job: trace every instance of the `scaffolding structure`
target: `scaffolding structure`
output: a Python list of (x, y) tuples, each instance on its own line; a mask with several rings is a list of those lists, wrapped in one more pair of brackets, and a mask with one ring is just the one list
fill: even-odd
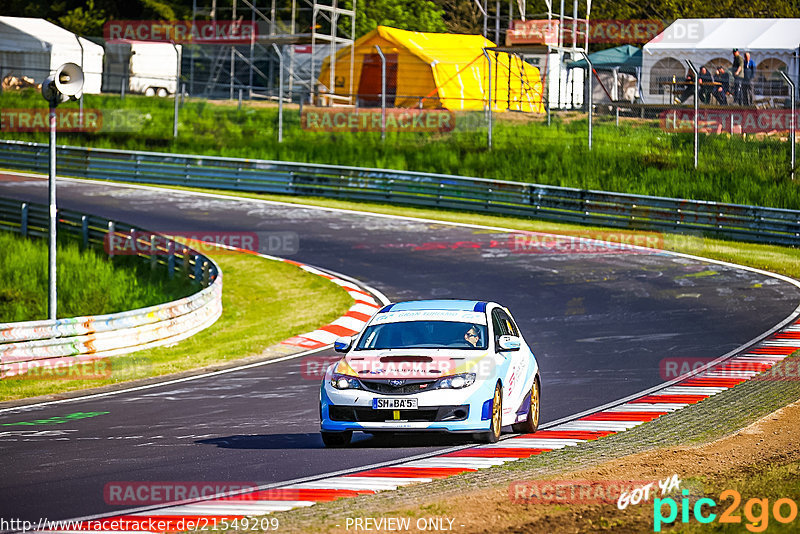
[[(584, 13), (580, 14), (578, 0), (573, 0), (571, 15), (566, 12), (565, 0), (561, 0), (555, 12), (552, 0), (545, 0), (547, 13), (528, 13), (526, 0), (481, 0), (479, 5), (483, 16), (483, 35), (499, 45), (495, 50), (518, 55), (524, 60), (539, 68), (544, 89), (547, 106), (562, 109), (583, 106), (583, 73), (579, 69), (567, 69), (567, 62), (582, 59), (588, 53), (591, 0), (587, 0)], [(533, 39), (529, 43), (515, 37), (521, 28), (537, 27), (541, 31), (541, 40)]]
[[(248, 98), (276, 98), (280, 92), (290, 99), (297, 95), (313, 95), (317, 90), (317, 78), (322, 61), (327, 56), (334, 57), (338, 51), (353, 44), (355, 37), (356, 0), (193, 0), (192, 22), (203, 20), (218, 21), (235, 21), (241, 24), (249, 24), (256, 30), (249, 44), (193, 44), (186, 46), (183, 72), (188, 74), (188, 94), (210, 98), (235, 98), (243, 93)], [(280, 76), (279, 68), (283, 70), (283, 88), (278, 87)], [(336, 74), (332, 70), (330, 83), (332, 88)]]

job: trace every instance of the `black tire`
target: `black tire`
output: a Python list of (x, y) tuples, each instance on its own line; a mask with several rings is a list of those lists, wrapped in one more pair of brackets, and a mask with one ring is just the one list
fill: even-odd
[(321, 435), (324, 445), (329, 448), (345, 447), (350, 444), (352, 436), (352, 431), (336, 432), (331, 432), (321, 431)]
[(513, 431), (517, 433), (533, 433), (537, 431), (539, 426), (540, 414), (541, 393), (539, 377), (537, 375), (534, 380), (530, 393), (530, 408), (525, 421), (513, 424), (512, 427)]
[(479, 441), (487, 443), (495, 443), (499, 440), (502, 430), (502, 388), (500, 383), (498, 382), (495, 389), (492, 405), (492, 413), (489, 422), (489, 428), (488, 432), (479, 433), (475, 436)]

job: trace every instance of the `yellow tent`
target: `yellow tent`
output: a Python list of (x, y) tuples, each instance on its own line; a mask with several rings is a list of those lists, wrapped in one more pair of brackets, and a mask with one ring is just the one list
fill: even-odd
[[(379, 105), (381, 88), (381, 61), (375, 45), (379, 45), (386, 58), (387, 107), (409, 107), (444, 108), (452, 110), (481, 110), (490, 100), (495, 111), (509, 110), (543, 112), (542, 86), (538, 69), (514, 56), (504, 53), (488, 52), (491, 62), (487, 61), (482, 49), (496, 45), (482, 36), (412, 32), (383, 26), (379, 26), (337, 54), (332, 78), (328, 58), (323, 62), (319, 79), (323, 93), (334, 93), (349, 102), (352, 95), (359, 95), (360, 105)], [(491, 64), (492, 95), (488, 95), (489, 69)], [(331, 80), (334, 87), (330, 90)]]

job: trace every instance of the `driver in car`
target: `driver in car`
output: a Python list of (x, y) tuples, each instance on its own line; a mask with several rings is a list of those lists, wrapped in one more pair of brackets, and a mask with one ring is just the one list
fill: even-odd
[(478, 346), (480, 339), (479, 329), (472, 325), (467, 331), (464, 336), (464, 338), (471, 346), (476, 347)]

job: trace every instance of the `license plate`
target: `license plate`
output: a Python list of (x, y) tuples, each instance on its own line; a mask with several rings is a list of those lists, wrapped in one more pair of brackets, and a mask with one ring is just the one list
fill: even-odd
[(402, 409), (418, 409), (418, 399), (414, 398), (377, 398), (373, 400), (373, 409), (391, 409), (395, 410)]

